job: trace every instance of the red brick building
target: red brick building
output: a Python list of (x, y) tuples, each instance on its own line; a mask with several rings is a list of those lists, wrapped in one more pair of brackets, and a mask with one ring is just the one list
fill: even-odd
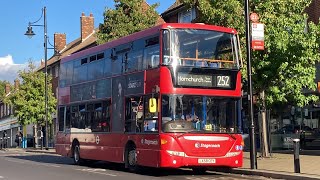
[[(0, 102), (0, 149), (2, 145), (2, 149), (6, 143), (5, 147), (16, 147), (17, 144), (14, 142), (16, 133), (20, 130), (20, 126), (16, 117), (13, 117), (14, 109), (12, 105), (4, 103), (1, 99)], [(11, 84), (6, 84), (5, 87), (5, 96), (9, 96), (15, 90), (18, 89), (19, 85), (19, 81), (17, 78), (14, 82), (14, 88), (13, 90)], [(4, 134), (6, 134), (6, 137), (4, 137)]]
[[(162, 18), (168, 23), (174, 23), (179, 22), (177, 23), (186, 22), (197, 22), (197, 18), (199, 14), (197, 9), (193, 7), (191, 9), (186, 7), (182, 2), (181, 0), (176, 0), (166, 11), (161, 14)], [(315, 23), (319, 23), (320, 11), (320, 0), (313, 0), (310, 5), (306, 8), (305, 12), (309, 15), (309, 21), (313, 21)]]
[[(58, 81), (59, 69), (59, 63), (61, 59), (69, 55), (97, 45), (96, 40), (96, 32), (99, 30), (94, 28), (94, 20), (93, 13), (86, 17), (84, 13), (83, 12), (80, 18), (80, 31), (81, 37), (80, 37), (73, 41), (67, 44), (66, 34), (62, 33), (55, 33), (54, 36), (54, 40), (55, 54), (47, 61), (48, 75), (49, 73), (52, 77), (52, 86), (53, 92), (56, 96), (57, 94)], [(44, 70), (44, 62), (41, 62), (41, 64), (39, 70)]]
[(309, 21), (312, 21), (317, 24), (319, 23), (320, 13), (320, 0), (313, 0), (311, 4), (310, 3), (309, 7), (307, 7), (305, 11), (306, 11), (306, 12), (309, 16)]

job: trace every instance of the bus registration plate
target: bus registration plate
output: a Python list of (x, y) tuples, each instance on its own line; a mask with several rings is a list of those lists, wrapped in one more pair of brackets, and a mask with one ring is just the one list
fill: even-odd
[(212, 164), (216, 163), (216, 159), (198, 159), (198, 163), (201, 164)]

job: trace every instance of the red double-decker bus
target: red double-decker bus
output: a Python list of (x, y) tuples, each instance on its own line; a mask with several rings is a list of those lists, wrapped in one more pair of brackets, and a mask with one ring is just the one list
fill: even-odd
[(167, 23), (73, 54), (61, 60), (59, 86), (58, 126), (59, 131), (56, 136), (56, 153), (73, 158), (75, 163), (79, 164), (88, 160), (99, 160), (122, 163), (133, 171), (140, 166), (175, 168), (186, 167), (203, 172), (209, 167), (217, 166), (234, 167), (242, 167), (243, 143), (239, 128), (240, 116), (241, 82), (239, 43), (236, 30), (212, 25), (196, 24)]

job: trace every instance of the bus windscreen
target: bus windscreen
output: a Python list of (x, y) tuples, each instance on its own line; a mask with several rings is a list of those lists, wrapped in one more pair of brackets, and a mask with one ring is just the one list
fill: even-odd
[(165, 132), (189, 132), (210, 133), (238, 133), (238, 129), (236, 123), (237, 117), (239, 116), (237, 110), (237, 103), (238, 99), (234, 98), (211, 97), (209, 96), (185, 95), (162, 95), (162, 130)]
[(239, 51), (238, 47), (237, 38), (235, 34), (227, 33), (223, 32), (215, 31), (192, 29), (172, 29), (168, 30), (165, 30), (163, 36), (163, 58), (162, 65), (183, 66), (206, 67), (218, 68), (237, 69), (239, 68)]

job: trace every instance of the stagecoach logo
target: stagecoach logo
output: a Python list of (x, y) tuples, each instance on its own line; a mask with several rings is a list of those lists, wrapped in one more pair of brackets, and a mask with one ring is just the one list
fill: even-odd
[(157, 140), (153, 140), (141, 139), (141, 144), (152, 145), (158, 145), (158, 141)]
[(99, 136), (96, 136), (96, 140), (95, 138), (96, 142), (96, 144), (99, 144), (100, 140)]
[(198, 142), (196, 143), (195, 144), (195, 148), (220, 148), (220, 144), (207, 144)]
[(132, 89), (141, 87), (142, 86), (142, 82), (139, 80), (130, 80), (129, 78), (128, 89)]

